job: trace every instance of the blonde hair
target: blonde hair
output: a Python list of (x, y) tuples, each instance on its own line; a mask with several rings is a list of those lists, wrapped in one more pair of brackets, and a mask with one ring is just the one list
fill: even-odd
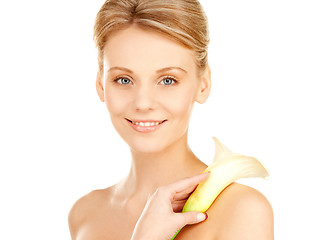
[(182, 44), (195, 52), (195, 57), (196, 63), (200, 70), (204, 70), (208, 64), (207, 55), (207, 48), (209, 41), (207, 18), (200, 4), (197, 0), (107, 0), (100, 9), (97, 15), (94, 28), (94, 38), (98, 52), (98, 57), (99, 71), (102, 75), (103, 71), (104, 47), (111, 33), (129, 27), (132, 23), (142, 28), (156, 31)]

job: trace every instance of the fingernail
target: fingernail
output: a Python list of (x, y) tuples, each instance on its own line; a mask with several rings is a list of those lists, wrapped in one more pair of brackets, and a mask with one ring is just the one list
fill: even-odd
[(209, 216), (205, 213), (199, 213), (197, 216), (198, 223), (199, 222), (206, 220), (208, 217)]

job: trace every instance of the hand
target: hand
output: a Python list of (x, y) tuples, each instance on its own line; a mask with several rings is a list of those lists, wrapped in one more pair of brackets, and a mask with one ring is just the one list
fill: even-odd
[(144, 239), (155, 240), (168, 240), (172, 238), (178, 230), (188, 224), (194, 224), (205, 220), (207, 217), (206, 213), (196, 212), (189, 212), (181, 213), (181, 212), (186, 201), (197, 185), (208, 177), (209, 173), (205, 173), (181, 180), (165, 186), (159, 187), (148, 200), (144, 209), (139, 219), (136, 224), (131, 240), (140, 240)]

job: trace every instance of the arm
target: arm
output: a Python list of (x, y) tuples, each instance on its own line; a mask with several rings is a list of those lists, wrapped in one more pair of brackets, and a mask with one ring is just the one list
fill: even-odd
[(94, 193), (97, 191), (93, 191), (77, 200), (72, 207), (68, 215), (68, 222), (69, 230), (71, 235), (71, 239), (77, 239), (79, 231), (81, 228), (83, 223), (86, 218), (86, 216), (91, 210), (90, 206), (91, 206), (95, 205), (94, 198)]
[(76, 239), (79, 226), (81, 221), (82, 215), (81, 210), (80, 212), (81, 199), (79, 199), (73, 206), (70, 211), (68, 215), (68, 224), (71, 236), (71, 239)]

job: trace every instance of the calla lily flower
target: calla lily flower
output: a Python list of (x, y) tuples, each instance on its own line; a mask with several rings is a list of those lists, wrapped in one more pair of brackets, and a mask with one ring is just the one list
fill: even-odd
[[(247, 156), (240, 154), (234, 153), (221, 143), (217, 138), (213, 137), (215, 145), (215, 154), (214, 158), (213, 163), (209, 166), (202, 172), (210, 172), (208, 179), (198, 185), (194, 192), (191, 194), (185, 204), (182, 212), (193, 211), (198, 211), (203, 212), (207, 211), (214, 201), (223, 190), (229, 185), (233, 182), (239, 179), (244, 178), (255, 178), (257, 177), (266, 179), (270, 176), (266, 169), (256, 158)], [(177, 232), (172, 239), (179, 233)]]

